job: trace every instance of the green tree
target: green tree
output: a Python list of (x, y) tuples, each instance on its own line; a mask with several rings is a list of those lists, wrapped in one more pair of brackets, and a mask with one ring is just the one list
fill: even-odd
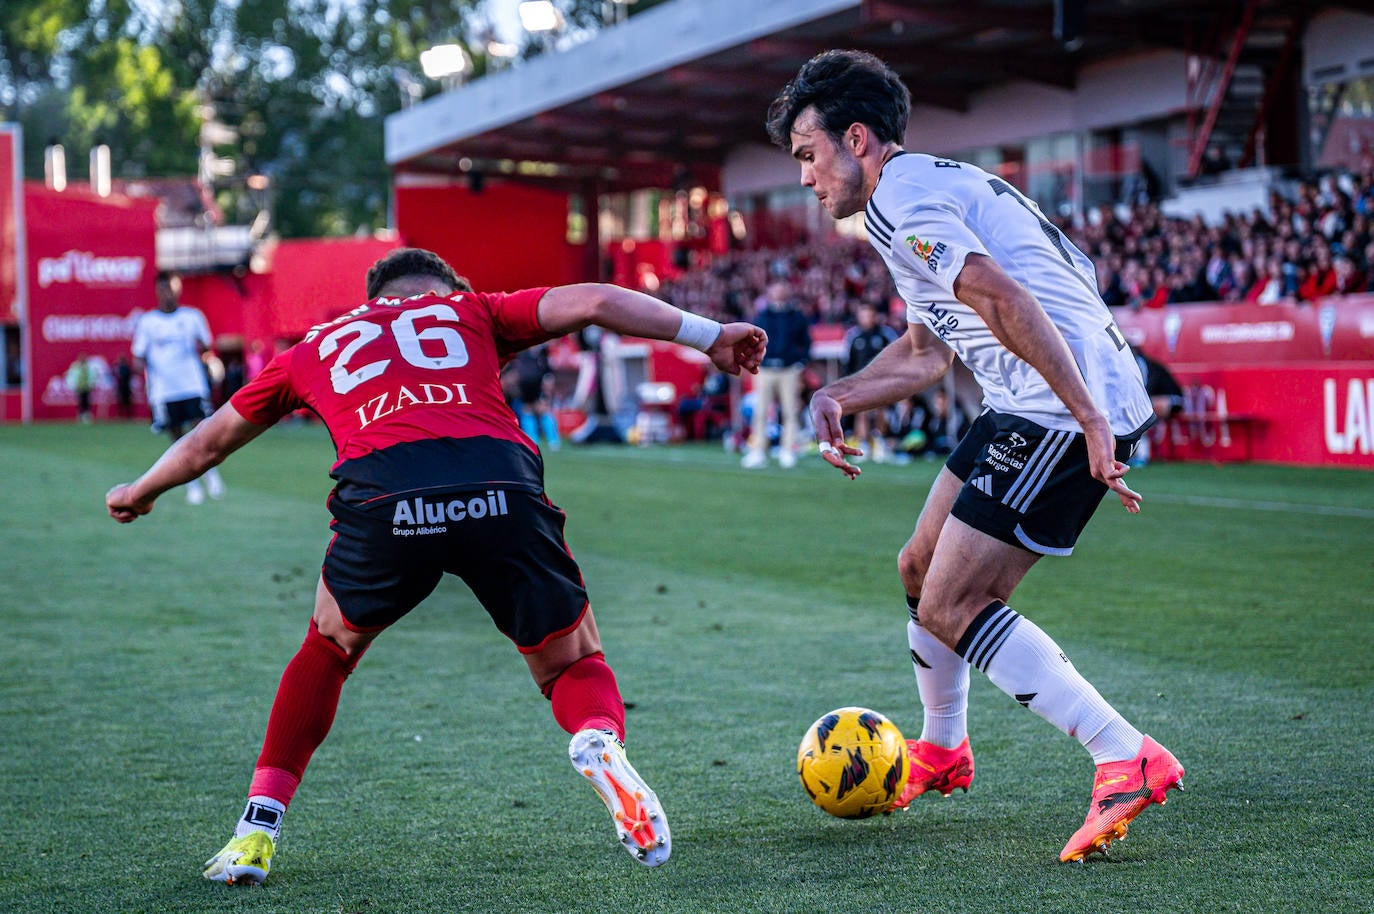
[[(402, 105), (402, 82), (436, 92), (440, 87), (421, 76), (419, 53), (437, 44), (460, 43), (471, 53), (476, 78), (489, 67), (481, 39), (488, 17), (482, 0), (182, 0), (165, 3), (130, 0), (5, 0), (0, 5), (0, 119), (18, 121), (25, 130), (25, 172), (32, 177), (42, 173), (43, 146), (58, 139), (68, 148), (68, 162), (80, 162), (98, 141), (110, 145), (115, 178), (191, 177), (202, 167), (202, 142), (212, 142), (213, 162), (232, 165), (232, 173), (212, 173), (215, 197), (231, 221), (243, 221), (269, 204), (274, 228), (283, 237), (344, 235), (386, 225), (390, 175), (384, 160), (383, 120)], [(557, 0), (573, 29), (596, 31), (607, 8), (602, 0)], [(636, 16), (664, 0), (638, 0), (626, 12)], [(527, 42), (526, 53), (538, 52), (537, 42)], [(205, 130), (206, 123), (230, 130)]]

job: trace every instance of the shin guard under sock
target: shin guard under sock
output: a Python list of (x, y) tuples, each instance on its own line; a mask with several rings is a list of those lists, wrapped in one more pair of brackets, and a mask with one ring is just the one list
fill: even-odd
[(920, 625), (918, 618), (918, 598), (907, 596), (910, 617), (907, 627), (908, 639), (918, 690), (924, 711), (923, 728), (919, 739), (947, 749), (957, 748), (967, 735), (967, 707), (970, 676), (968, 663)]
[(624, 705), (614, 674), (605, 661), (603, 653), (597, 652), (573, 662), (554, 681), (549, 692), (553, 715), (558, 725), (570, 734), (589, 728), (610, 730), (623, 742), (625, 735), (625, 718)]
[(1044, 631), (1000, 601), (993, 601), (969, 625), (956, 648), (959, 655), (986, 674), (993, 684), (1020, 703), (1084, 745), (1092, 754), (1096, 763), (1132, 758), (1138, 752), (1144, 736), (1130, 724), (1082, 677), (1057, 644)]
[(262, 750), (257, 762), (252, 791), (288, 805), (312, 755), (328, 734), (335, 716), (343, 683), (356, 666), (361, 654), (350, 658), (342, 648), (320, 633), (312, 619), (304, 642), (283, 673), (269, 718)]

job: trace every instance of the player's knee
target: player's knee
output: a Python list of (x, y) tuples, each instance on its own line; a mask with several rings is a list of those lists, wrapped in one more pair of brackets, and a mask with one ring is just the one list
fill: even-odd
[(543, 694), (548, 698), (556, 680), (567, 670), (587, 657), (602, 655), (602, 647), (593, 615), (589, 606), (576, 626), (570, 630), (547, 640), (534, 649), (520, 649), (532, 677)]
[(922, 594), (926, 574), (929, 567), (929, 556), (923, 551), (916, 548), (912, 542), (908, 542), (899, 552), (897, 558), (898, 573), (908, 594), (917, 595)]
[(945, 596), (939, 589), (928, 586), (925, 592), (921, 594), (920, 607), (920, 626), (952, 649), (957, 645), (966, 627), (978, 610), (975, 601), (963, 600)]
[(304, 643), (308, 646), (313, 646), (335, 657), (345, 668), (347, 673), (352, 673), (376, 634), (352, 632), (344, 627), (345, 637), (339, 637), (337, 631), (330, 630), (327, 625), (322, 627), (313, 617)]
[(541, 692), (545, 697), (551, 699), (554, 687), (563, 676), (586, 662), (604, 664), (604, 654), (599, 648), (584, 655), (569, 659), (568, 652), (561, 652), (548, 656), (542, 656), (542, 652), (524, 655), (530, 672)]

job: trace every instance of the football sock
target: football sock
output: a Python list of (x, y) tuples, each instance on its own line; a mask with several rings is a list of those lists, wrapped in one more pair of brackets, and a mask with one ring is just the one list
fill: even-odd
[(625, 735), (624, 705), (614, 674), (605, 661), (603, 653), (597, 652), (581, 658), (565, 669), (553, 683), (549, 694), (553, 715), (558, 725), (571, 734), (590, 728), (608, 730), (623, 742)]
[(269, 718), (263, 747), (257, 763), (253, 785), (286, 807), (290, 801), (296, 785), (287, 778), (275, 777), (262, 769), (279, 769), (299, 782), (313, 753), (328, 734), (335, 716), (343, 683), (363, 654), (350, 658), (342, 648), (320, 633), (312, 618), (303, 644), (284, 671)]
[(248, 798), (245, 810), (235, 829), (235, 838), (240, 837), (254, 830), (266, 832), (276, 842), (280, 837), (281, 822), (287, 805), (267, 796), (253, 795)]
[(986, 674), (997, 687), (1065, 733), (1077, 739), (1092, 754), (1095, 764), (1133, 758), (1140, 750), (1144, 736), (1122, 718), (1078, 672), (1058, 645), (1041, 629), (1000, 601), (993, 601), (969, 625), (956, 648), (959, 655)]
[(924, 720), (920, 739), (938, 746), (951, 749), (957, 747), (967, 735), (967, 707), (970, 676), (968, 663), (919, 624), (917, 605), (919, 598), (908, 596), (907, 602), (910, 618), (907, 625), (908, 640), (920, 698), (924, 708)]

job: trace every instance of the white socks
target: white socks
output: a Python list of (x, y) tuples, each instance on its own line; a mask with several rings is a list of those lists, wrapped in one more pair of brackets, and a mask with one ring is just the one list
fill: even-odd
[(267, 833), (275, 843), (279, 839), (282, 819), (287, 807), (277, 800), (264, 796), (253, 796), (248, 798), (245, 810), (235, 829), (235, 837), (241, 837), (251, 831), (262, 831)]
[(985, 673), (997, 687), (1068, 735), (1078, 739), (1091, 754), (1096, 764), (1134, 758), (1140, 750), (1144, 736), (1123, 719), (1076, 670), (1058, 645), (1036, 625), (997, 600), (984, 609), (967, 628), (956, 649), (959, 655)]
[(924, 709), (924, 720), (920, 740), (949, 749), (957, 747), (967, 735), (967, 707), (970, 676), (967, 662), (919, 625), (914, 598), (908, 597), (910, 619), (907, 626), (908, 639), (918, 690)]

